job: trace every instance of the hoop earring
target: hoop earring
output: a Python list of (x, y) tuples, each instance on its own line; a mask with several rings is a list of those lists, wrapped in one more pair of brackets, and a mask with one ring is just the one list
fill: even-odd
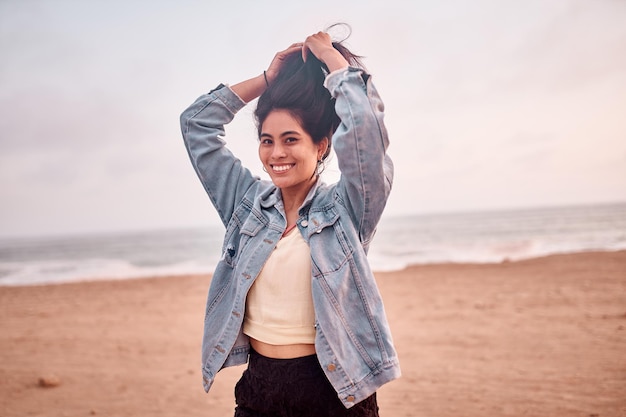
[(262, 169), (263, 171), (267, 173), (268, 172), (265, 166), (263, 164)]

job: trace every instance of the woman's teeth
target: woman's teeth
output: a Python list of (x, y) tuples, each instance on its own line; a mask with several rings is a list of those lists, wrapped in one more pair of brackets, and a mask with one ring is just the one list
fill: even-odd
[(289, 165), (276, 165), (272, 166), (273, 171), (278, 172), (284, 172), (290, 169), (293, 165), (291, 164)]

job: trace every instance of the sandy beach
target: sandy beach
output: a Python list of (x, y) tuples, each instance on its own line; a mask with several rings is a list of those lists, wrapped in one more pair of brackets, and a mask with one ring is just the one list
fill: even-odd
[[(376, 274), (385, 301), (404, 375), (379, 391), (380, 416), (556, 416), (597, 417), (626, 416), (626, 251), (559, 255), (517, 262), (477, 265), (446, 264), (414, 266), (401, 271)], [(184, 276), (23, 287), (0, 287), (0, 416), (232, 416), (234, 407), (233, 387), (244, 367), (229, 368), (220, 373), (210, 394), (203, 393), (199, 368), (199, 354), (205, 297), (211, 276)]]

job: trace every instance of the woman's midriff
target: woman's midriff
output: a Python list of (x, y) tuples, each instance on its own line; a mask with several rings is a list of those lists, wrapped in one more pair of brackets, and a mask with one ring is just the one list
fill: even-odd
[(281, 345), (274, 345), (263, 342), (256, 339), (250, 338), (250, 342), (253, 349), (260, 354), (266, 357), (277, 359), (290, 359), (312, 355), (316, 353), (314, 344), (303, 344)]

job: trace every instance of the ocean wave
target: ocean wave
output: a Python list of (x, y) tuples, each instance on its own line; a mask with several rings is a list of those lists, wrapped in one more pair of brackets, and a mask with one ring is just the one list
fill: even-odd
[(46, 261), (22, 263), (0, 262), (0, 285), (7, 286), (37, 285), (101, 280), (113, 280), (195, 274), (204, 274), (211, 273), (215, 266), (207, 262), (197, 261), (189, 261), (157, 266), (137, 266), (127, 261), (115, 259), (90, 259), (78, 261)]
[[(494, 263), (527, 259), (555, 254), (600, 251), (626, 250), (626, 204), (494, 212), (428, 215), (417, 215), (383, 219), (367, 255), (374, 271), (399, 270), (415, 264), (452, 263)], [(0, 285), (29, 285), (94, 280), (211, 273), (220, 258), (222, 242), (223, 227), (110, 234), (73, 237), (0, 240)]]

